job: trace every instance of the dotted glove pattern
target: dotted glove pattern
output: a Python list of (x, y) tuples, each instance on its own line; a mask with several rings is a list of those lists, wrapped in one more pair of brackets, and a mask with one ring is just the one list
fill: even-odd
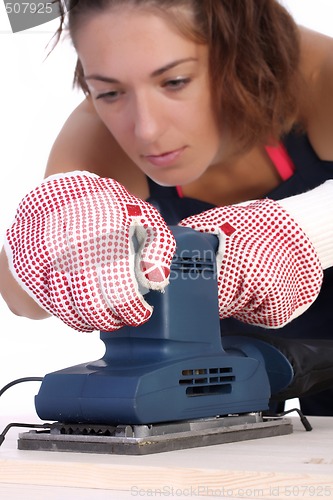
[(305, 233), (279, 203), (269, 199), (265, 199), (237, 205), (215, 208), (183, 220), (179, 225), (193, 228), (198, 231), (217, 234), (220, 242), (217, 260), (219, 299), (219, 312), (221, 318), (234, 317), (245, 323), (272, 328), (282, 327), (307, 309), (315, 300), (320, 290), (323, 278), (323, 271), (315, 249)]
[(148, 203), (132, 195), (117, 181), (86, 172), (75, 172), (48, 177), (42, 184), (25, 196), (18, 208), (14, 222), (6, 234), (6, 248), (11, 270), (16, 279), (41, 307), (78, 331), (90, 331), (97, 330), (114, 331), (125, 325), (137, 326), (148, 320), (152, 313), (152, 308), (144, 299), (141, 291), (145, 289), (163, 290), (168, 283), (171, 262), (175, 249), (174, 237), (158, 211)]

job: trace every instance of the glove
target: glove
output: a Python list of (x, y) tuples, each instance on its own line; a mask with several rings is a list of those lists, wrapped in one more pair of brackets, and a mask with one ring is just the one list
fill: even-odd
[[(212, 233), (218, 235), (219, 243), (217, 258), (219, 313), (221, 318), (234, 317), (245, 323), (272, 328), (280, 328), (301, 314), (314, 302), (321, 288), (323, 273), (321, 262), (315, 248), (308, 237), (281, 204), (269, 199), (264, 199), (237, 205), (215, 208), (180, 221), (180, 225), (190, 227), (198, 231)], [(332, 261), (333, 237), (328, 245), (324, 244), (326, 256), (329, 246)], [(291, 211), (293, 204), (290, 200), (288, 206)], [(295, 197), (297, 205), (302, 197)]]
[(72, 328), (82, 331), (104, 330), (113, 331), (125, 325), (137, 326), (148, 320), (152, 313), (152, 308), (144, 299), (138, 287), (163, 291), (169, 280), (170, 264), (175, 248), (174, 238), (160, 214), (149, 204), (130, 194), (124, 187), (114, 180), (97, 176), (88, 172), (73, 172), (49, 177), (42, 184), (27, 195), (20, 204), (12, 227), (7, 231), (5, 246), (12, 273), (18, 282), (37, 303), (48, 312), (58, 317)]

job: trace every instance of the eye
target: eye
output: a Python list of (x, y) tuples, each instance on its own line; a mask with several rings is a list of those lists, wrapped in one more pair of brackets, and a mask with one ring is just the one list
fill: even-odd
[(97, 95), (96, 98), (96, 100), (103, 100), (107, 102), (113, 102), (117, 101), (122, 93), (123, 92), (117, 91), (108, 91), (110, 92), (105, 92)]
[(190, 78), (178, 77), (180, 78), (176, 78), (165, 81), (162, 86), (172, 91), (177, 91), (182, 89), (188, 85), (190, 83), (191, 79)]

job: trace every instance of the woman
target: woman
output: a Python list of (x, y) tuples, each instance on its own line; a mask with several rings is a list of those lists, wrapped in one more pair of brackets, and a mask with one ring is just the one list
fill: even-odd
[[(329, 338), (332, 314), (328, 299), (333, 289), (331, 269), (326, 272), (324, 283), (322, 271), (333, 266), (332, 203), (333, 153), (333, 40), (298, 27), (276, 0), (204, 0), (80, 0), (69, 2), (68, 28), (79, 58), (75, 78), (87, 97), (68, 119), (52, 149), (46, 171), (47, 180), (22, 201), (14, 225), (8, 230), (6, 248), (13, 279), (4, 252), (2, 256), (2, 294), (14, 312), (38, 319), (52, 313), (79, 330), (105, 329), (116, 330), (124, 324), (141, 324), (153, 313), (137, 287), (163, 289), (168, 281), (169, 267), (176, 243), (164, 221), (218, 234), (221, 243), (218, 255), (220, 312), (222, 335), (245, 329), (279, 328), (278, 335), (292, 337), (313, 337), (321, 321), (320, 337)], [(135, 233), (140, 249), (134, 256), (129, 242)]]

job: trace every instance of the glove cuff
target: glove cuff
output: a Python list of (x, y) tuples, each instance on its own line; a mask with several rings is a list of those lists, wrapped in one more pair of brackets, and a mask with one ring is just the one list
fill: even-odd
[(333, 266), (333, 180), (329, 180), (320, 186), (308, 192), (278, 201), (278, 202), (295, 220), (305, 233), (313, 245), (316, 251), (323, 269)]

